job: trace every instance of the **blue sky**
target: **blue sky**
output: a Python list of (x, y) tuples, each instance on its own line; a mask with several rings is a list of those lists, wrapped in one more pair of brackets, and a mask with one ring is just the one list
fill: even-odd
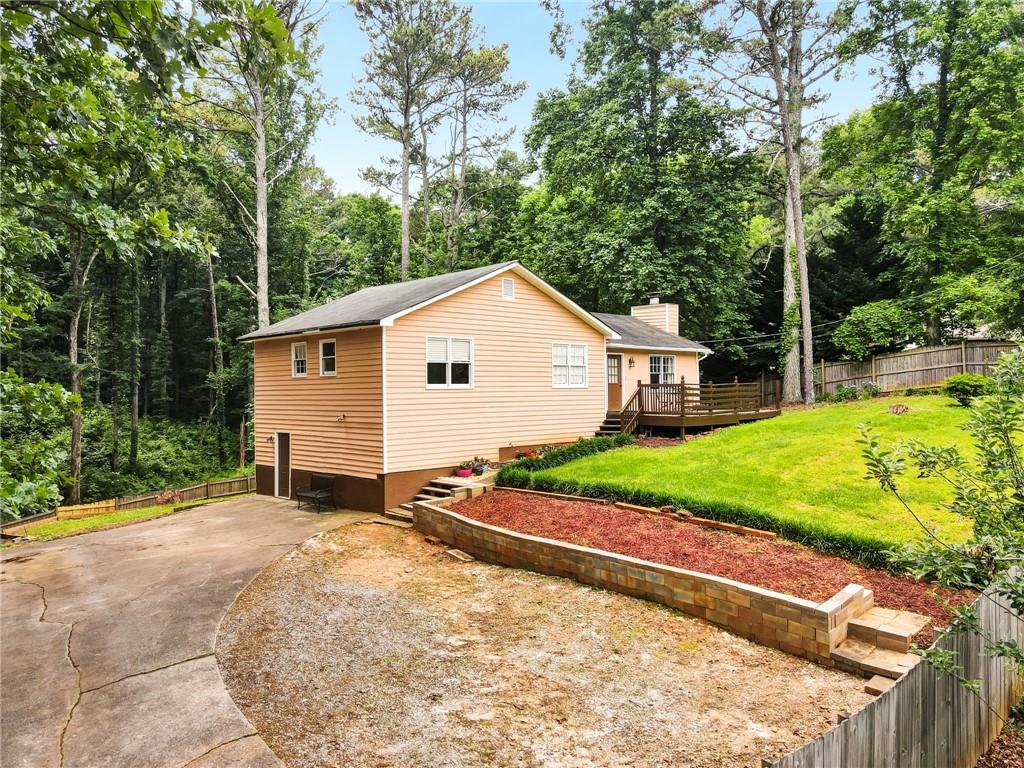
[[(361, 58), (367, 47), (367, 41), (357, 26), (351, 7), (341, 0), (331, 0), (319, 35), (324, 48), (319, 64), (321, 72), (320, 85), (326, 94), (337, 99), (338, 109), (331, 123), (320, 126), (312, 148), (316, 161), (334, 180), (339, 192), (368, 192), (374, 189), (359, 178), (359, 169), (378, 162), (380, 156), (394, 152), (396, 145), (364, 134), (353, 123), (354, 108), (348, 98), (362, 71)], [(472, 2), (474, 20), (483, 27), (488, 43), (508, 43), (510, 60), (509, 80), (526, 82), (528, 86), (522, 97), (506, 109), (507, 124), (516, 128), (512, 149), (521, 150), (522, 133), (529, 126), (533, 106), (539, 93), (563, 86), (572, 68), (576, 47), (583, 37), (581, 22), (588, 12), (589, 3), (562, 1), (566, 19), (574, 28), (574, 41), (565, 61), (550, 53), (548, 39), (552, 18), (533, 0), (521, 2)], [(866, 62), (861, 62), (838, 83), (830, 80), (821, 84), (832, 93), (830, 100), (823, 108), (824, 112), (844, 117), (854, 110), (871, 105), (873, 82)]]

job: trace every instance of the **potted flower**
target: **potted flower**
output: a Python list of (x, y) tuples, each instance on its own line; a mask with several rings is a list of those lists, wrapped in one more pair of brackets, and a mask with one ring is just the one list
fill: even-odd
[(455, 471), (456, 476), (465, 478), (472, 476), (474, 469), (474, 461), (464, 461), (458, 465)]
[(489, 459), (481, 457), (474, 457), (472, 464), (472, 472), (476, 475), (481, 475), (489, 469)]

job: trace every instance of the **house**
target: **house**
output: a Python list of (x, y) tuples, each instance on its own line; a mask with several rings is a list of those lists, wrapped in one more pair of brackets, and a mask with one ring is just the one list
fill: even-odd
[(335, 475), (335, 500), (340, 507), (382, 512), (414, 497), (425, 483), (476, 456), (506, 461), (527, 447), (564, 443), (595, 434), (609, 413), (628, 401), (638, 384), (699, 380), (699, 361), (709, 350), (677, 335), (678, 307), (652, 299), (629, 316), (589, 313), (516, 261), (411, 281), (367, 288), (241, 337), (254, 345), (255, 460), (257, 492), (288, 498), (309, 482), (311, 472)]

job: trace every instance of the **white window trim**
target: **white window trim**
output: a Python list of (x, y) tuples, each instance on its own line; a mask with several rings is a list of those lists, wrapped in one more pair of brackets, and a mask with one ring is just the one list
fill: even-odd
[[(469, 390), (475, 388), (475, 338), (467, 336), (446, 336), (432, 335), (425, 337), (424, 380), (425, 388), (431, 390)], [(447, 341), (447, 372), (446, 377), (447, 381), (451, 382), (452, 346), (452, 340), (468, 341), (470, 346), (469, 354), (470, 380), (468, 384), (431, 384), (428, 379), (429, 343), (431, 339), (443, 339)]]
[[(306, 341), (299, 342), (295, 342), (291, 344), (290, 360), (291, 374), (293, 378), (303, 378), (307, 377), (309, 368), (308, 351), (308, 346)], [(296, 348), (302, 346), (304, 349), (305, 371), (301, 373), (296, 373), (296, 359), (295, 354)]]
[[(501, 281), (501, 296), (503, 300), (511, 301), (515, 300), (515, 279), (508, 277), (503, 277)], [(508, 294), (506, 294), (506, 286), (508, 286), (509, 290)]]
[[(672, 360), (671, 381), (666, 382), (664, 381), (659, 382), (660, 384), (669, 383), (675, 383), (676, 370), (675, 361), (675, 355), (657, 354), (649, 355), (648, 368), (648, 381), (653, 384), (653, 372), (651, 367), (654, 359), (659, 358), (663, 360), (668, 359)], [(665, 372), (663, 368), (659, 373), (663, 376)]]
[[(555, 341), (551, 343), (551, 376), (552, 388), (559, 389), (585, 389), (589, 388), (589, 346), (586, 342), (572, 341)], [(583, 363), (584, 373), (582, 384), (571, 384), (571, 364), (567, 364), (568, 371), (566, 384), (556, 384), (554, 380), (554, 350), (557, 345), (574, 346), (582, 346), (584, 353), (584, 359)], [(567, 360), (572, 358), (567, 357)]]
[[(324, 338), (319, 340), (319, 347), (318, 368), (319, 376), (324, 377), (333, 377), (337, 375), (338, 354), (337, 356), (338, 349), (337, 340), (334, 338)], [(323, 369), (323, 359), (324, 357), (323, 350), (325, 343), (334, 343), (334, 371), (325, 373)], [(307, 362), (307, 371), (308, 369), (308, 360)]]

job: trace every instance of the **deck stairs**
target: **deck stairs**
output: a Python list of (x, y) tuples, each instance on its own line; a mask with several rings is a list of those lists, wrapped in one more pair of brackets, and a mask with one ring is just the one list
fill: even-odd
[(480, 476), (475, 476), (468, 478), (463, 478), (452, 476), (444, 476), (433, 479), (426, 485), (421, 490), (412, 501), (403, 503), (397, 507), (385, 511), (384, 516), (391, 519), (411, 523), (413, 519), (413, 501), (423, 501), (428, 502), (455, 499), (461, 500), (475, 497), (489, 490), (494, 484), (495, 470)]
[(597, 436), (611, 437), (621, 433), (621, 417), (619, 412), (613, 411), (608, 411), (604, 421), (596, 433)]
[(878, 675), (896, 680), (919, 662), (921, 657), (909, 652), (914, 637), (928, 625), (930, 618), (915, 613), (888, 609), (872, 606), (858, 616), (849, 619), (846, 639), (831, 652), (831, 656), (837, 667), (853, 672), (871, 676)]

